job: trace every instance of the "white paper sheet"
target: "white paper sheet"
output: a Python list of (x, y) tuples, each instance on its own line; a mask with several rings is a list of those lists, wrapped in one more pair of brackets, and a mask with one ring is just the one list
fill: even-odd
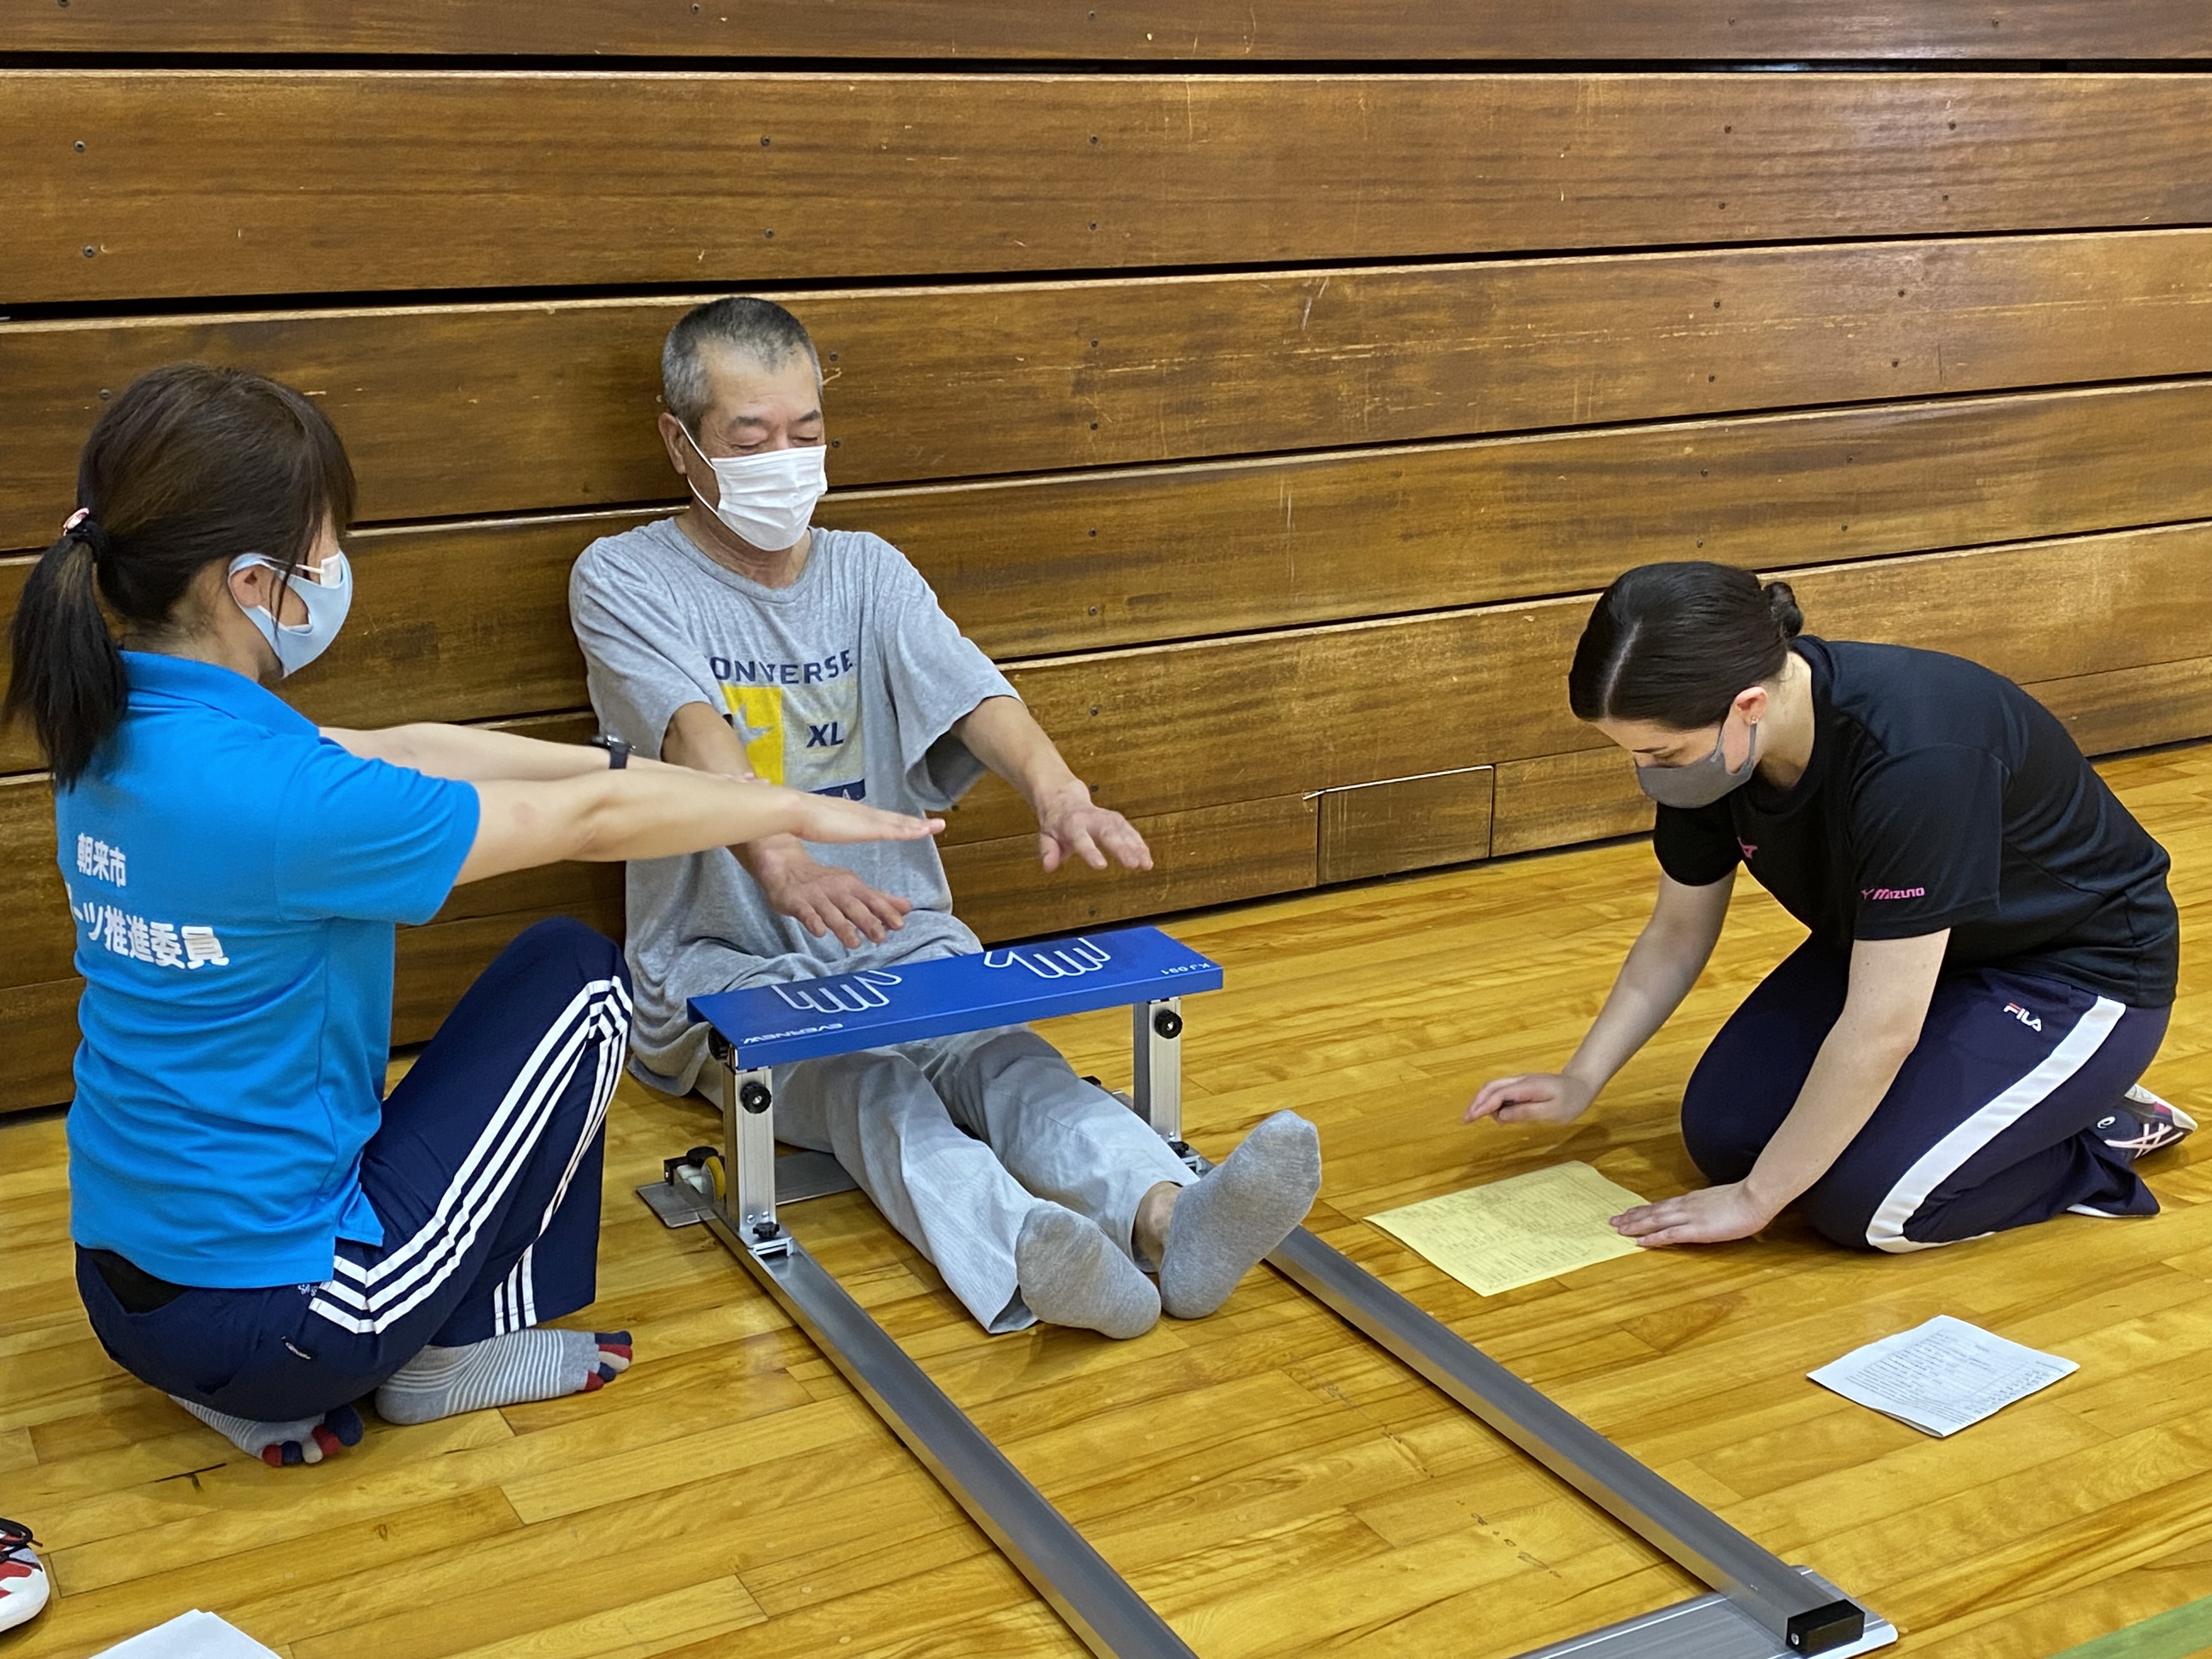
[(195, 1609), (102, 1652), (98, 1659), (276, 1659), (276, 1655), (214, 1614)]
[(1838, 1394), (1938, 1437), (1948, 1436), (2075, 1372), (2076, 1362), (2017, 1345), (1949, 1316), (1937, 1316), (1918, 1328), (1881, 1339), (1809, 1373), (1810, 1379)]

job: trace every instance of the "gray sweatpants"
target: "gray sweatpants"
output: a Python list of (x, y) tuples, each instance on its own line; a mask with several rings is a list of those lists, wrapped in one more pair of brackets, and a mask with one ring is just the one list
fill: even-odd
[(1057, 1050), (1024, 1026), (1007, 1026), (777, 1067), (772, 1079), (778, 1138), (794, 1146), (835, 1154), (888, 1220), (933, 1263), (962, 1304), (993, 1334), (1019, 1330), (1036, 1322), (1020, 1296), (1013, 1250), (1025, 1215), (1047, 1200), (1090, 1218), (1133, 1260), (1132, 1228), (1139, 1200), (1158, 1183), (1188, 1184), (1196, 1179), (1156, 1133), (1119, 1101), (1078, 1077)]

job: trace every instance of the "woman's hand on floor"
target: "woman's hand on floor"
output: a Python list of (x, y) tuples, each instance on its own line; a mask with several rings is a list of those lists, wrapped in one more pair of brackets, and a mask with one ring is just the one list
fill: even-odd
[(1492, 1116), (1501, 1124), (1565, 1124), (1579, 1116), (1595, 1097), (1596, 1086), (1565, 1074), (1524, 1074), (1486, 1082), (1464, 1114), (1462, 1121), (1470, 1122)]
[(1751, 1196), (1744, 1183), (1733, 1183), (1699, 1190), (1631, 1209), (1610, 1218), (1615, 1230), (1645, 1248), (1725, 1242), (1751, 1237), (1770, 1224), (1774, 1214)]

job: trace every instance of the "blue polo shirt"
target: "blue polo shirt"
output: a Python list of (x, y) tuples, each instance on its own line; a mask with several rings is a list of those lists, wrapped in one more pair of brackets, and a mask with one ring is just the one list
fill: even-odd
[(69, 1131), (74, 1239), (120, 1254), (150, 1274), (189, 1286), (241, 1289), (328, 1279), (338, 1237), (380, 1243), (383, 1228), (358, 1182), (362, 1149), (379, 1126), (391, 1025), (396, 922), (422, 923), (441, 907), (474, 840), (480, 803), (473, 786), (350, 755), (271, 692), (230, 670), (181, 658), (126, 652), (127, 714), (88, 774), (56, 797), (60, 865), (78, 927), (75, 963), (85, 980)]

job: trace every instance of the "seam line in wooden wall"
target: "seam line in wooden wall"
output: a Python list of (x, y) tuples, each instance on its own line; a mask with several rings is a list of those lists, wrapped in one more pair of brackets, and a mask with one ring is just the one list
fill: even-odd
[[(1547, 610), (1578, 600), (1595, 600), (1595, 589), (1573, 592), (1297, 626), (1212, 635), (1194, 639), (1034, 657), (999, 659), (999, 665), (1012, 673), (1092, 666), (1202, 651), (1224, 645), (1318, 639), (1478, 617)], [(2104, 536), (2187, 532), (2212, 526), (2212, 517), (2136, 529), (2097, 531), (1856, 560), (1826, 559), (1801, 564), (1778, 563), (1763, 567), (1761, 574), (1798, 581), (1834, 571), (1860, 571), (1886, 564), (1903, 566), (1977, 556), (2056, 548)], [(484, 726), (589, 716), (589, 707), (568, 707), (508, 712), (453, 723)], [(2185, 653), (2128, 665), (2137, 672), (2202, 659), (2203, 653)], [(0, 773), (0, 787), (28, 785), (47, 778), (43, 769)], [(1442, 774), (1423, 773), (1363, 782), (1401, 781)]]
[(2199, 234), (2212, 229), (2212, 220), (2176, 219), (2152, 224), (2123, 222), (1943, 231), (1663, 242), (1565, 244), (1557, 246), (1254, 261), (887, 272), (856, 282), (851, 277), (739, 279), (702, 289), (696, 282), (325, 289), (215, 295), (162, 295), (82, 301), (0, 300), (0, 325), (65, 325), (174, 318), (210, 323), (353, 313), (380, 316), (412, 312), (538, 308), (544, 306), (711, 300), (735, 293), (789, 301), (942, 291), (981, 295), (994, 289), (1211, 281), (1243, 276), (1262, 278), (1386, 274), (1391, 271), (1738, 255), (1819, 249), (1857, 249)]
[(780, 277), (749, 283), (655, 283), (308, 291), (301, 293), (158, 296), (86, 302), (84, 317), (45, 314), (66, 308), (64, 302), (33, 302), (8, 307), (0, 321), (27, 330), (134, 319), (140, 315), (189, 317), (204, 324), (325, 320), (353, 314), (372, 320), (413, 314), (535, 310), (551, 301), (575, 310), (649, 301), (708, 302), (738, 289), (769, 300), (799, 295), (813, 300), (860, 298), (887, 293), (983, 296), (1073, 285), (1122, 289), (1197, 283), (1243, 275), (1321, 276), (1556, 264), (1671, 262), (1712, 255), (1752, 255), (1765, 251), (1837, 247), (1876, 252), (1886, 246), (2036, 241), (2069, 246), (2105, 239), (2141, 240), (2187, 237), (2212, 228), (2212, 223), (2178, 222), (2052, 228), (2030, 228), (1672, 244), (1342, 257), (1188, 266), (1083, 266), (1060, 271), (991, 270), (866, 277)]
[[(2143, 392), (2212, 384), (2212, 372), (2088, 380), (2040, 382), (1899, 398), (1848, 399), (1619, 420), (1602, 423), (1534, 426), (1316, 448), (1272, 448), (1206, 454), (1189, 459), (1066, 465), (1048, 469), (875, 482), (829, 492), (823, 504), (833, 509), (963, 492), (1069, 483), (1166, 481), (1267, 468), (1323, 467), (1360, 459), (1421, 456), (1571, 438), (1596, 439), (1630, 433), (1704, 434), (1718, 427), (1757, 428), (1846, 410), (1864, 414), (1996, 407), (2039, 398)], [(556, 503), (511, 510), (359, 520), (350, 528), (370, 551), (379, 538), (424, 532), (544, 528), (567, 523), (590, 532), (595, 524), (678, 513), (688, 503), (681, 497), (654, 497), (630, 500)], [(2063, 539), (2118, 530), (2162, 528), (2195, 519), (2123, 520), (2026, 540)], [(0, 568), (27, 568), (43, 555), (43, 546), (0, 547)], [(2011, 544), (1969, 542), (1914, 547), (1913, 555)], [(1351, 622), (1411, 613), (1387, 611), (1340, 619)], [(1519, 597), (1540, 599), (1559, 595), (1538, 590)], [(1901, 556), (1893, 550), (1865, 556)]]

